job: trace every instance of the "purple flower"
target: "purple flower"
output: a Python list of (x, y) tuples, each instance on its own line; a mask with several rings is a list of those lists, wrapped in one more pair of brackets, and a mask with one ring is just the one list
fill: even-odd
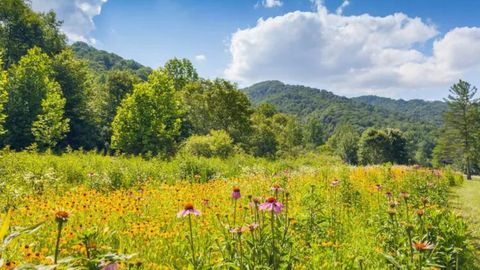
[(276, 200), (275, 198), (271, 197), (267, 199), (265, 203), (261, 204), (259, 207), (260, 210), (267, 211), (272, 211), (276, 214), (277, 214), (283, 211), (284, 205)]
[(182, 210), (177, 213), (177, 217), (179, 218), (184, 217), (190, 215), (194, 215), (199, 216), (201, 215), (200, 211), (196, 210), (193, 205), (194, 204), (188, 203), (187, 203), (184, 208), (184, 210)]
[(336, 180), (332, 181), (330, 185), (333, 187), (339, 186), (337, 185), (341, 182), (339, 180), (335, 179)]
[(111, 263), (107, 265), (102, 268), (102, 270), (115, 270), (119, 269), (119, 264), (117, 263)]
[(250, 231), (254, 231), (259, 225), (258, 223), (252, 223), (247, 225), (243, 228), (246, 230)]
[(240, 188), (236, 187), (234, 187), (231, 196), (234, 200), (236, 200), (240, 198), (241, 198)]

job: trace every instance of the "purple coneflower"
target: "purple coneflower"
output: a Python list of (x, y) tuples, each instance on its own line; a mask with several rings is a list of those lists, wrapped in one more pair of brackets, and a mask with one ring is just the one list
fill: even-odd
[(107, 265), (102, 268), (102, 270), (115, 270), (119, 269), (119, 264), (117, 263), (111, 263)]
[(203, 199), (202, 202), (203, 205), (207, 207), (209, 206), (209, 199)]
[(400, 192), (400, 197), (404, 199), (408, 199), (410, 196), (410, 194), (404, 191)]
[(284, 205), (276, 200), (275, 198), (271, 197), (267, 199), (265, 203), (261, 204), (259, 207), (260, 210), (267, 211), (271, 211), (277, 214), (283, 211)]
[(245, 226), (244, 225), (244, 229), (249, 231), (251, 232), (255, 230), (257, 227), (258, 229), (259, 224), (255, 222), (250, 224), (249, 224)]
[(245, 227), (236, 227), (229, 230), (232, 234), (241, 234), (247, 230), (247, 228)]
[(377, 191), (381, 191), (382, 189), (382, 185), (381, 184), (377, 184), (376, 183), (375, 188)]
[(231, 195), (232, 199), (236, 200), (240, 198), (241, 198), (240, 188), (238, 187), (234, 187)]
[(178, 218), (185, 217), (189, 215), (193, 215), (200, 216), (201, 214), (201, 212), (195, 209), (192, 203), (186, 203), (184, 209), (178, 212), (177, 215)]
[(389, 199), (391, 199), (393, 197), (393, 193), (389, 191), (385, 193), (385, 196)]

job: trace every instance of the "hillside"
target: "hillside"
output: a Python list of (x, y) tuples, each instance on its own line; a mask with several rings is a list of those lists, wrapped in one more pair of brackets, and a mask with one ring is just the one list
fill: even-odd
[(440, 127), (442, 122), (441, 117), (446, 108), (446, 104), (442, 102), (428, 102), (420, 100), (407, 101), (384, 98), (373, 96), (368, 96), (356, 98), (348, 98), (336, 95), (328, 91), (297, 85), (291, 85), (285, 84), (279, 81), (265, 81), (251, 86), (243, 90), (249, 97), (254, 105), (265, 103), (270, 103), (275, 105), (279, 111), (296, 115), (301, 118), (305, 118), (311, 116), (320, 117), (328, 127), (329, 131), (332, 131), (336, 125), (346, 122), (355, 126), (360, 130), (373, 126), (380, 127), (394, 127), (406, 130), (416, 129), (416, 126), (431, 129)]
[(145, 80), (151, 72), (153, 70), (151, 68), (144, 66), (137, 62), (133, 60), (127, 60), (118, 55), (101, 50), (99, 50), (83, 42), (75, 42), (71, 47), (77, 56), (84, 59), (89, 60), (91, 68), (97, 71), (120, 70), (130, 70), (137, 74), (141, 78)]

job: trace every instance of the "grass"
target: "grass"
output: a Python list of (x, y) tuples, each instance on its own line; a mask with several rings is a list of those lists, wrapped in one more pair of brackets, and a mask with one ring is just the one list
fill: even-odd
[(473, 243), (476, 248), (477, 254), (480, 255), (480, 176), (476, 176), (470, 181), (467, 180), (463, 182), (463, 184), (457, 187), (452, 188), (451, 203), (456, 212), (463, 216), (469, 223), (469, 227), (474, 241)]

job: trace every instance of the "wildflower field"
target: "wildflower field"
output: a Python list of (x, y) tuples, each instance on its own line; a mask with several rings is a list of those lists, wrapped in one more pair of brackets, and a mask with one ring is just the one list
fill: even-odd
[[(202, 170), (176, 174), (172, 178), (178, 177), (177, 181), (167, 181), (159, 177), (161, 170), (181, 165), (172, 160), (168, 166), (158, 161), (139, 161), (86, 154), (68, 154), (61, 157), (23, 153), (2, 153), (1, 172), (3, 214), (0, 227), (2, 269), (470, 269), (475, 269), (474, 255), (469, 240), (467, 224), (449, 208), (447, 198), (449, 187), (460, 183), (463, 177), (448, 170), (443, 171), (403, 166), (390, 166), (352, 167), (320, 157), (299, 161), (246, 161), (235, 164), (221, 161), (231, 167), (242, 166), (232, 174), (219, 170), (208, 179), (201, 174)], [(125, 162), (137, 163), (135, 175), (117, 176), (123, 179), (136, 178), (126, 183), (114, 184), (111, 180), (113, 173), (101, 172), (99, 165), (108, 163)], [(70, 182), (66, 167), (72, 175), (78, 174), (82, 181)], [(84, 162), (72, 165), (77, 158), (83, 158)], [(116, 174), (127, 173), (119, 169)], [(265, 164), (263, 171), (258, 165)], [(210, 165), (220, 161), (211, 160)]]

